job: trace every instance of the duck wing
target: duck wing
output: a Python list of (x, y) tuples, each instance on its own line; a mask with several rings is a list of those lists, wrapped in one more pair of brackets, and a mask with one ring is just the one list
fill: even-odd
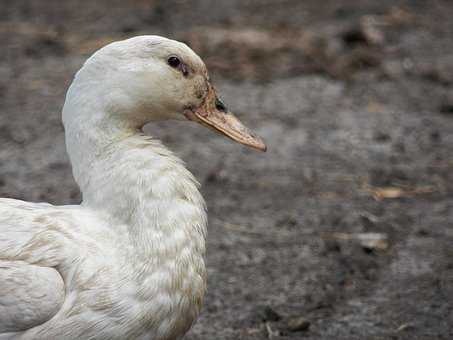
[(0, 334), (5, 333), (24, 331), (44, 323), (52, 318), (60, 309), (64, 301), (64, 282), (58, 271), (53, 268), (35, 265), (20, 261), (0, 261)]
[[(56, 257), (55, 246), (56, 241), (49, 231), (49, 225), (57, 223), (52, 215), (53, 205), (32, 203), (9, 199), (0, 199), (0, 336), (24, 331), (44, 323), (49, 320), (60, 310), (65, 298), (65, 285), (63, 279), (56, 268), (59, 262)], [(44, 216), (51, 216), (45, 220)]]

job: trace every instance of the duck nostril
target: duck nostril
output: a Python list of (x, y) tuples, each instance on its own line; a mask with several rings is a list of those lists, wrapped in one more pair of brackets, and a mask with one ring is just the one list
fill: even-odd
[(218, 98), (216, 98), (215, 105), (217, 110), (224, 112), (228, 111), (227, 110), (227, 109), (224, 103)]

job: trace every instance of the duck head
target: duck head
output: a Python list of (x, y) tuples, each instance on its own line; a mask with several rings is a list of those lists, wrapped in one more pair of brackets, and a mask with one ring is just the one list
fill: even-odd
[(109, 90), (101, 94), (104, 112), (109, 112), (111, 118), (126, 122), (138, 128), (151, 121), (172, 119), (193, 121), (210, 128), (242, 144), (262, 151), (266, 151), (266, 146), (262, 140), (247, 128), (231, 113), (220, 99), (210, 81), (206, 67), (198, 55), (183, 43), (157, 36), (141, 36), (112, 43), (97, 51), (85, 64), (76, 78), (97, 79), (99, 85), (90, 84), (91, 88), (97, 87)]

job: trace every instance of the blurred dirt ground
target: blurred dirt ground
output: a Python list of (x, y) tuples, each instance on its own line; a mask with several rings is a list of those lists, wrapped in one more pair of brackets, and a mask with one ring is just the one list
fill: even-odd
[(66, 157), (60, 115), (66, 89), (75, 71), (94, 50), (110, 41), (140, 34), (159, 34), (185, 41), (203, 56), (225, 101), (246, 122), (265, 138), (270, 150), (264, 155), (244, 148), (199, 127), (181, 123), (167, 123), (149, 127), (148, 132), (159, 137), (182, 157), (202, 184), (210, 215), (208, 255), (209, 288), (202, 316), (186, 338), (190, 340), (277, 339), (453, 339), (453, 20), (452, 1), (329, 0), (169, 1), (59, 1), (3, 0), (0, 7), (0, 194), (20, 199), (65, 204), (81, 201)]

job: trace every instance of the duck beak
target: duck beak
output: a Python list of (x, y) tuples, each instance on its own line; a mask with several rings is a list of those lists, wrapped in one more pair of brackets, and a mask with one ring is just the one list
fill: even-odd
[(185, 116), (190, 120), (195, 121), (220, 133), (228, 137), (237, 142), (264, 152), (266, 151), (267, 147), (261, 138), (250, 131), (247, 127), (242, 124), (240, 120), (233, 115), (225, 106), (221, 100), (217, 97), (215, 89), (209, 84), (208, 92), (201, 106), (195, 109), (189, 109), (185, 110)]

